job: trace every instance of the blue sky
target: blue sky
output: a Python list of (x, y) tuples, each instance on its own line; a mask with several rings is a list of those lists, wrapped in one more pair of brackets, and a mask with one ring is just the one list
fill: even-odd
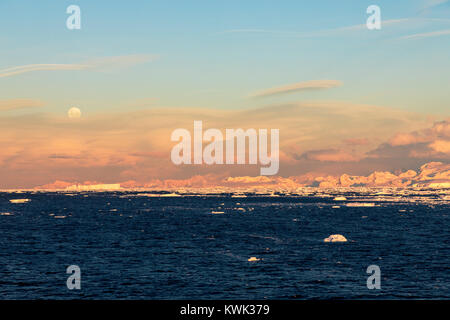
[[(450, 29), (450, 6), (449, 2), (434, 6), (436, 1), (247, 1), (99, 1), (41, 1), (3, 0), (0, 4), (0, 38), (2, 45), (0, 56), (0, 69), (33, 64), (74, 64), (109, 57), (133, 55), (149, 55), (153, 57), (151, 62), (93, 71), (38, 71), (0, 79), (1, 99), (29, 98), (43, 100), (49, 112), (65, 112), (69, 106), (76, 105), (89, 112), (147, 107), (149, 103), (164, 107), (244, 108), (295, 101), (335, 100), (444, 114), (448, 113), (449, 100), (450, 64), (448, 57), (450, 50), (450, 35), (407, 39), (401, 38), (410, 35)], [(252, 92), (293, 83), (321, 79), (333, 79), (344, 83), (341, 87), (329, 90), (295, 93), (261, 100), (247, 98)], [(382, 22), (389, 21), (381, 30), (370, 31), (365, 28), (341, 29), (365, 24), (367, 18), (366, 9), (371, 4), (380, 5)], [(82, 30), (67, 30), (65, 26), (67, 15), (65, 11), (70, 4), (80, 5), (82, 15)], [(406, 19), (399, 22), (390, 22), (397, 19)]]

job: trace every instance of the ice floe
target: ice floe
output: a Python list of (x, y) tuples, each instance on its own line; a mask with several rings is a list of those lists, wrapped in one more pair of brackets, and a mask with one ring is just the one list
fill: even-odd
[(376, 206), (375, 203), (359, 202), (355, 202), (351, 203), (347, 203), (346, 206), (349, 207), (374, 207)]
[(26, 203), (32, 200), (29, 199), (13, 199), (9, 200), (10, 202), (11, 203), (18, 204), (22, 203)]
[(324, 239), (324, 242), (347, 242), (347, 240), (343, 235), (339, 234), (334, 234), (332, 235), (331, 235), (327, 238)]

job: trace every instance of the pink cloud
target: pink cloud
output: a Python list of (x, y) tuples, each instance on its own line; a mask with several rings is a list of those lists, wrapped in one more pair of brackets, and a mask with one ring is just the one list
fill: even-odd
[(343, 150), (335, 149), (327, 149), (325, 150), (315, 150), (309, 151), (303, 154), (300, 158), (304, 158), (308, 160), (315, 160), (323, 162), (354, 162), (360, 159), (356, 156), (351, 154)]
[(378, 148), (369, 153), (370, 156), (379, 157), (406, 157), (436, 159), (442, 160), (449, 159), (450, 151), (450, 123), (449, 119), (444, 121), (437, 122), (430, 128), (408, 133), (398, 133), (385, 144), (380, 145)]
[[(193, 120), (202, 119), (205, 128), (217, 128), (221, 130), (228, 128), (280, 128), (280, 177), (297, 176), (311, 172), (318, 172), (334, 174), (347, 170), (351, 173), (361, 174), (377, 168), (390, 169), (394, 166), (409, 160), (412, 147), (404, 142), (402, 146), (387, 145), (364, 158), (369, 146), (365, 142), (389, 141), (394, 131), (409, 132), (415, 129), (420, 136), (433, 137), (416, 148), (433, 156), (439, 154), (443, 160), (445, 146), (441, 141), (448, 141), (449, 126), (447, 122), (437, 122), (433, 128), (425, 129), (429, 122), (424, 115), (385, 108), (352, 104), (341, 102), (316, 102), (269, 106), (257, 109), (233, 110), (216, 110), (196, 108), (155, 108), (130, 112), (94, 114), (81, 118), (75, 122), (65, 116), (49, 114), (0, 115), (0, 125), (3, 130), (0, 139), (0, 177), (0, 188), (11, 187), (28, 187), (45, 184), (55, 180), (72, 181), (94, 180), (109, 183), (120, 181), (134, 181), (138, 184), (206, 185), (231, 176), (247, 176), (258, 175), (258, 166), (175, 166), (170, 159), (170, 151), (174, 144), (170, 139), (171, 132), (178, 127), (192, 130)], [(198, 179), (190, 180), (194, 176), (205, 176), (210, 174), (216, 178)], [(409, 152), (400, 153), (398, 147), (404, 147)], [(406, 164), (410, 166), (417, 165), (417, 161)], [(398, 162), (390, 160), (398, 157)]]
[(343, 140), (343, 142), (348, 145), (359, 146), (365, 145), (369, 144), (369, 143), (368, 139), (364, 138), (350, 138)]

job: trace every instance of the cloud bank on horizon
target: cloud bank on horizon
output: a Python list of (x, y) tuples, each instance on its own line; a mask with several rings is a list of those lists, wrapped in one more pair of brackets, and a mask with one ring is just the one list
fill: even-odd
[[(173, 128), (192, 128), (194, 120), (203, 119), (204, 128), (280, 128), (280, 176), (296, 176), (306, 174), (367, 174), (375, 170), (396, 170), (400, 168), (416, 168), (429, 161), (448, 161), (450, 157), (450, 119), (438, 121), (420, 114), (388, 108), (339, 102), (311, 102), (269, 106), (248, 110), (223, 110), (178, 108), (174, 109), (158, 108), (129, 112), (98, 114), (76, 120), (44, 113), (0, 116), (0, 124), (6, 133), (0, 139), (0, 146), (3, 151), (0, 157), (1, 187), (30, 187), (47, 183), (55, 180), (76, 181), (94, 180), (109, 183), (131, 180), (143, 183), (156, 179), (165, 180), (189, 179), (193, 176), (208, 176), (217, 178), (231, 176), (258, 175), (258, 166), (244, 165), (213, 165), (175, 166), (170, 159), (170, 152), (174, 143), (170, 141), (170, 134)], [(20, 122), (22, 127), (15, 126)]]
[(80, 190), (84, 191), (93, 190), (148, 189), (174, 191), (186, 190), (197, 191), (201, 189), (212, 192), (258, 192), (296, 192), (299, 188), (312, 187), (321, 188), (384, 187), (405, 188), (412, 187), (441, 189), (442, 188), (450, 188), (450, 164), (439, 162), (429, 162), (417, 169), (394, 173), (386, 171), (376, 171), (364, 176), (350, 175), (346, 174), (325, 176), (308, 174), (296, 176), (291, 176), (286, 178), (277, 176), (245, 176), (227, 177), (211, 175), (197, 175), (187, 179), (153, 179), (144, 183), (132, 180), (113, 184), (105, 184), (95, 181), (74, 182), (59, 181), (35, 187), (38, 190)]

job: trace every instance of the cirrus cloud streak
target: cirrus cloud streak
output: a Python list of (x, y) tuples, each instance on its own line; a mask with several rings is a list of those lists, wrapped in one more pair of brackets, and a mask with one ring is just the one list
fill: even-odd
[(94, 59), (78, 64), (32, 64), (7, 68), (0, 71), (0, 78), (8, 77), (36, 71), (56, 71), (79, 70), (97, 70), (104, 71), (105, 69), (129, 67), (134, 65), (148, 62), (154, 60), (156, 56), (144, 54), (136, 54), (132, 55), (106, 57)]
[(335, 80), (309, 80), (311, 81), (306, 81), (273, 88), (267, 89), (257, 92), (251, 94), (248, 96), (255, 98), (260, 97), (264, 97), (283, 94), (302, 91), (310, 90), (327, 89), (342, 86), (342, 82)]

